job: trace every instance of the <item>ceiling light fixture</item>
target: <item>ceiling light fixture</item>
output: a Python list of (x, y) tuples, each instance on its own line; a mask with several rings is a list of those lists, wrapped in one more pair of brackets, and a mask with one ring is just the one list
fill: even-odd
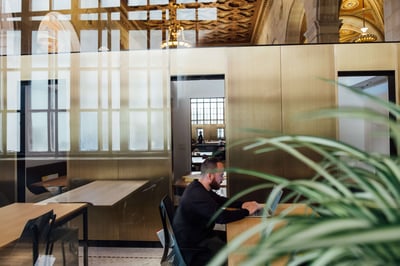
[(365, 22), (365, 13), (364, 0), (363, 1), (362, 9), (363, 21), (363, 26), (361, 29), (361, 33), (358, 37), (354, 42), (359, 43), (371, 42), (375, 42), (377, 40), (377, 36), (376, 35), (372, 33), (368, 33), (368, 27), (366, 27)]
[(184, 29), (177, 20), (176, 17), (176, 11), (178, 7), (180, 7), (181, 6), (171, 2), (169, 5), (169, 13), (170, 19), (168, 29), (168, 38), (162, 42), (161, 47), (162, 49), (171, 48), (186, 48), (191, 47), (191, 44), (185, 40), (184, 33)]

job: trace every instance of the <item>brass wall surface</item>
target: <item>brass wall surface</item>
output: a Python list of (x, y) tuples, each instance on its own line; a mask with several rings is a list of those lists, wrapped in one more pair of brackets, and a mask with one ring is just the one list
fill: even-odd
[[(281, 132), (282, 128), (281, 72), (280, 51), (280, 47), (268, 47), (236, 48), (230, 49), (227, 57), (228, 65), (226, 101), (227, 105), (226, 118), (227, 154), (227, 167), (233, 167), (268, 172), (279, 175), (282, 175), (282, 165), (281, 154), (276, 152), (268, 154), (254, 156), (252, 151), (243, 151), (243, 145), (235, 145), (236, 141), (250, 140), (254, 140), (255, 137), (265, 135), (261, 133), (256, 133), (248, 130), (261, 130), (273, 132)], [(233, 195), (241, 191), (245, 188), (263, 182), (259, 178), (251, 176), (232, 173), (228, 171), (228, 178), (229, 194)], [(264, 195), (264, 191), (259, 191), (248, 196)]]

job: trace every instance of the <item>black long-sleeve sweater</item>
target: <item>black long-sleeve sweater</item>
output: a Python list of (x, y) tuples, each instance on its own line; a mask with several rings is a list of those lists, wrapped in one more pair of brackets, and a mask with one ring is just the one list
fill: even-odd
[[(207, 191), (199, 181), (195, 180), (186, 188), (180, 200), (178, 208), (174, 217), (173, 225), (177, 240), (181, 247), (195, 247), (202, 241), (209, 237), (213, 237), (213, 230), (215, 223), (210, 221), (216, 211), (229, 200), (225, 197), (220, 196), (213, 191)], [(237, 209), (231, 210), (225, 210), (217, 217), (216, 222), (223, 224), (242, 219), (250, 213), (245, 209), (241, 209), (242, 202), (237, 201), (228, 206)]]

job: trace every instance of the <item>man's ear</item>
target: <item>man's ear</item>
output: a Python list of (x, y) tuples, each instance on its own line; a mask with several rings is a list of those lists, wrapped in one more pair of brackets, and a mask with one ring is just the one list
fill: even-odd
[(212, 181), (212, 173), (207, 173), (207, 177), (210, 182)]

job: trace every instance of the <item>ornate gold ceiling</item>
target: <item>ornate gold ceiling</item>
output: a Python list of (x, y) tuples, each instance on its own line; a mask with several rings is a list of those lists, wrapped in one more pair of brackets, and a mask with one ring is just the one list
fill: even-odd
[[(180, 20), (180, 24), (183, 26), (185, 31), (195, 31), (195, 46), (220, 46), (244, 44), (251, 44), (251, 40), (254, 29), (256, 25), (258, 13), (263, 0), (219, 0), (215, 2), (182, 3), (179, 9), (187, 9), (200, 10), (211, 9), (215, 8), (216, 12), (216, 20), (206, 20), (202, 19), (194, 20)], [(161, 29), (168, 23), (167, 18), (163, 20), (150, 20), (136, 24), (141, 28), (146, 28)], [(148, 9), (153, 9), (166, 10), (165, 5), (153, 6), (144, 7)]]
[[(166, 39), (168, 27), (170, 23), (169, 12), (170, 1), (177, 1), (180, 5), (176, 15), (183, 30), (195, 47), (229, 46), (263, 44), (272, 44), (258, 36), (268, 35), (270, 31), (284, 32), (276, 43), (297, 43), (308, 42), (303, 35), (307, 30), (306, 18), (307, 14), (302, 6), (304, 2), (300, 0), (172, 0), (129, 0), (119, 1), (101, 0), (89, 2), (94, 6), (84, 6), (80, 0), (71, 0), (71, 8), (60, 10), (55, 13), (66, 17), (65, 21), (70, 22), (82, 47), (84, 39), (82, 33), (90, 31), (97, 31), (97, 47), (112, 48), (112, 42), (115, 46), (115, 38), (112, 31), (118, 31), (119, 43), (117, 40), (118, 49), (125, 50), (132, 49), (132, 41), (137, 42), (136, 38), (139, 34), (142, 41), (140, 49), (148, 49), (159, 48), (162, 41)], [(341, 0), (339, 19), (342, 23), (339, 33), (340, 42), (353, 42), (358, 35), (365, 19), (365, 23), (371, 33), (377, 35), (379, 41), (384, 40), (384, 29), (383, 0)], [(25, 6), (20, 12), (8, 13), (3, 13), (1, 17), (12, 19), (15, 29), (21, 29), (23, 38), (27, 38), (22, 41), (22, 53), (29, 53), (32, 48), (31, 44), (35, 41), (30, 39), (33, 31), (37, 31), (40, 27), (41, 20), (54, 10), (30, 10)], [(281, 26), (272, 23), (272, 30), (265, 27), (267, 21), (279, 22)], [(289, 11), (296, 3), (295, 12), (296, 19), (292, 19)], [(107, 2), (114, 3), (114, 6), (106, 6)], [(293, 32), (300, 36), (293, 38)], [(1, 26), (11, 27), (2, 22)]]
[(353, 42), (356, 37), (361, 33), (360, 29), (363, 25), (363, 20), (365, 17), (365, 24), (368, 28), (368, 31), (374, 34), (378, 37), (378, 41), (384, 41), (384, 25), (383, 4), (383, 0), (342, 0), (342, 4), (340, 10), (340, 18), (343, 24), (340, 30), (340, 42)]

